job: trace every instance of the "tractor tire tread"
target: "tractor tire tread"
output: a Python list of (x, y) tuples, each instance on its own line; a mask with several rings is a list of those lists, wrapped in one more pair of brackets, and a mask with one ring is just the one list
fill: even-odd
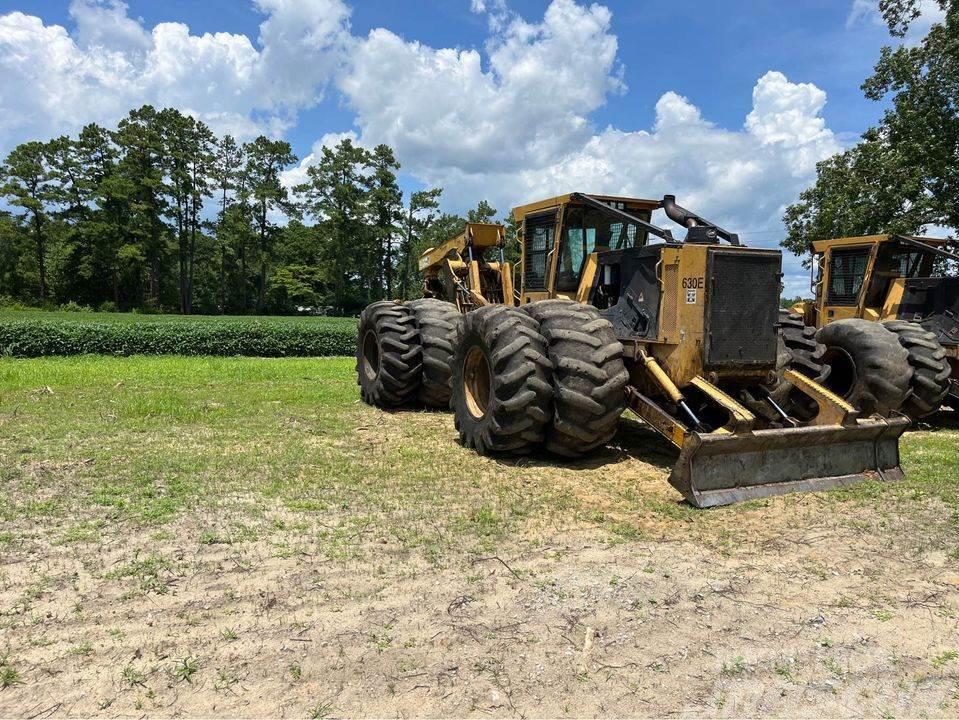
[(625, 388), (629, 377), (622, 360), (623, 348), (616, 338), (611, 325), (594, 307), (568, 300), (554, 299), (524, 305), (522, 309), (539, 323), (540, 331), (547, 340), (549, 357), (553, 365), (552, 383), (554, 391), (551, 423), (546, 432), (546, 447), (551, 452), (567, 458), (581, 457), (606, 444), (615, 435), (619, 418), (625, 408)]
[(935, 334), (925, 329), (917, 323), (899, 320), (883, 322), (884, 326), (898, 337), (900, 343), (908, 353), (908, 359), (913, 371), (911, 382), (911, 394), (902, 407), (902, 411), (914, 421), (932, 414), (939, 410), (951, 389), (951, 368), (944, 349)]
[[(397, 407), (407, 404), (415, 398), (420, 388), (423, 374), (422, 349), (416, 322), (409, 309), (402, 304), (390, 301), (378, 301), (367, 306), (361, 314), (359, 322), (356, 361), (356, 366), (362, 399), (368, 404), (384, 408)], [(371, 331), (376, 339), (379, 362), (373, 377), (368, 374), (364, 354), (365, 338)]]
[(886, 417), (902, 408), (911, 394), (911, 383), (913, 372), (908, 360), (908, 351), (900, 343), (896, 333), (881, 323), (858, 319), (844, 319), (827, 324), (817, 332), (816, 339), (827, 347), (827, 355), (834, 348), (843, 351), (852, 358), (856, 367), (855, 379), (851, 387), (843, 393), (848, 401), (865, 415), (877, 414)]
[[(536, 322), (518, 309), (501, 305), (488, 305), (470, 312), (463, 318), (462, 331), (457, 338), (453, 361), (452, 404), (455, 425), (462, 444), (482, 454), (511, 455), (527, 455), (544, 441), (552, 397), (551, 373), (552, 365), (548, 358), (546, 343)], [(487, 357), (491, 375), (491, 389), (485, 414), (480, 418), (473, 417), (466, 399), (464, 368), (468, 353), (479, 346)]]

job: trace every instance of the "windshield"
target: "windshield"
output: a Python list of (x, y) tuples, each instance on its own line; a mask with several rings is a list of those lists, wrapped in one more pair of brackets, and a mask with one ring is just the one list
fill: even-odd
[[(597, 209), (573, 206), (567, 209), (564, 218), (556, 286), (561, 291), (577, 290), (587, 255), (597, 250), (618, 250), (646, 245), (647, 232)], [(636, 216), (648, 222), (650, 217), (650, 211), (633, 211)]]
[(885, 302), (892, 281), (898, 278), (906, 278), (929, 277), (933, 275), (934, 263), (936, 255), (929, 251), (907, 245), (892, 243), (886, 243), (879, 246), (869, 289), (865, 301), (865, 307), (879, 307)]

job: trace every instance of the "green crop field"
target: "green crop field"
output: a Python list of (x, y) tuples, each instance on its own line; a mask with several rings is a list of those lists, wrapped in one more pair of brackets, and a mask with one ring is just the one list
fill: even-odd
[(118, 355), (212, 355), (216, 356), (305, 357), (348, 355), (354, 352), (357, 321), (353, 318), (262, 316), (197, 316), (22, 310), (0, 310), (0, 355), (19, 357), (36, 357), (93, 354)]
[(219, 324), (238, 321), (255, 322), (284, 326), (301, 327), (355, 327), (357, 322), (355, 318), (349, 318), (318, 316), (268, 316), (246, 315), (233, 316), (215, 315), (191, 315), (72, 311), (47, 311), (43, 310), (0, 308), (0, 322), (45, 320), (49, 321), (122, 324), (185, 323)]
[[(625, 419), (613, 444), (593, 458), (569, 464), (545, 456), (506, 461), (480, 457), (458, 445), (450, 414), (412, 410), (384, 412), (359, 403), (351, 358), (78, 357), (0, 361), (0, 716), (55, 707), (70, 715), (152, 714), (263, 715), (282, 707), (290, 715), (475, 714), (475, 708), (512, 704), (525, 715), (666, 714), (683, 706), (710, 715), (725, 706), (747, 716), (762, 709), (754, 688), (766, 686), (783, 714), (838, 714), (852, 703), (868, 714), (955, 714), (959, 664), (959, 425), (950, 414), (902, 439), (907, 480), (893, 484), (868, 482), (847, 490), (786, 496), (703, 512), (684, 505), (666, 482), (674, 451), (638, 423)], [(576, 695), (543, 691), (574, 684)]]

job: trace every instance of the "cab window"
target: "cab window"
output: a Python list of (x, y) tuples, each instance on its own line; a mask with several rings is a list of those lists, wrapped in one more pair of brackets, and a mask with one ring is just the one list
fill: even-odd
[(833, 249), (830, 255), (828, 303), (838, 305), (856, 305), (865, 274), (871, 248), (865, 248)]
[(567, 212), (560, 249), (560, 253), (557, 274), (556, 289), (562, 291), (572, 291), (577, 289), (586, 258), (596, 247), (597, 228), (587, 225), (586, 220), (586, 212), (580, 207)]
[(883, 305), (892, 283), (897, 278), (927, 277), (933, 274), (934, 255), (922, 249), (891, 243), (885, 243), (879, 246), (875, 264), (865, 302), (865, 307), (878, 307)]
[[(626, 223), (597, 209), (592, 208), (572, 207), (566, 211), (560, 245), (556, 286), (557, 290), (567, 292), (577, 290), (588, 254), (598, 250), (619, 250), (644, 245), (646, 241), (646, 231), (639, 231), (636, 225)], [(634, 214), (648, 221), (649, 211), (639, 211)]]

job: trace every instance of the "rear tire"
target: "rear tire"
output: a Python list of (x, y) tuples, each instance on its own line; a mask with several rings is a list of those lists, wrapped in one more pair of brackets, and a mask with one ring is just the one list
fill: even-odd
[(616, 338), (611, 324), (591, 306), (567, 300), (553, 299), (525, 305), (523, 309), (539, 323), (541, 333), (547, 340), (549, 358), (553, 366), (553, 412), (552, 421), (546, 432), (546, 449), (564, 457), (580, 457), (607, 443), (615, 435), (619, 419), (625, 408), (625, 389), (629, 376), (622, 361), (623, 347)]
[(422, 382), (418, 391), (418, 400), (429, 407), (449, 409), (451, 396), (452, 363), (455, 347), (462, 329), (463, 317), (455, 304), (432, 298), (423, 298), (406, 304), (416, 319), (422, 347)]
[(909, 363), (908, 352), (900, 343), (896, 334), (880, 323), (857, 319), (847, 319), (833, 322), (819, 329), (816, 340), (826, 346), (824, 361), (832, 369), (825, 385), (866, 415), (878, 414), (886, 417), (901, 408), (911, 394), (910, 384), (913, 373)]
[(391, 301), (379, 301), (368, 305), (361, 314), (359, 323), (356, 362), (356, 366), (362, 399), (368, 404), (385, 408), (401, 406), (413, 400), (420, 386), (422, 367), (422, 351), (415, 318), (407, 307)]
[(474, 449), (481, 454), (502, 454), (519, 455), (531, 453), (545, 439), (545, 428), (549, 421), (552, 395), (551, 376), (552, 366), (548, 357), (546, 343), (535, 320), (518, 309), (501, 305), (489, 305), (468, 313), (463, 320), (463, 332), (457, 345), (453, 360), (452, 403), (455, 425), (463, 445)]
[(908, 360), (913, 370), (911, 382), (912, 393), (903, 406), (902, 411), (912, 419), (917, 420), (932, 414), (939, 410), (950, 390), (950, 382), (951, 368), (944, 349), (939, 342), (935, 333), (925, 330), (920, 324), (899, 320), (882, 323), (886, 328), (897, 335), (900, 343), (908, 351)]
[(779, 336), (777, 358), (777, 384), (770, 392), (770, 396), (786, 413), (806, 422), (816, 416), (818, 408), (814, 400), (795, 388), (782, 377), (786, 370), (795, 370), (822, 385), (826, 384), (830, 373), (830, 367), (822, 362), (827, 348), (816, 340), (816, 328), (806, 325), (801, 315), (780, 309), (778, 325), (779, 329)]

